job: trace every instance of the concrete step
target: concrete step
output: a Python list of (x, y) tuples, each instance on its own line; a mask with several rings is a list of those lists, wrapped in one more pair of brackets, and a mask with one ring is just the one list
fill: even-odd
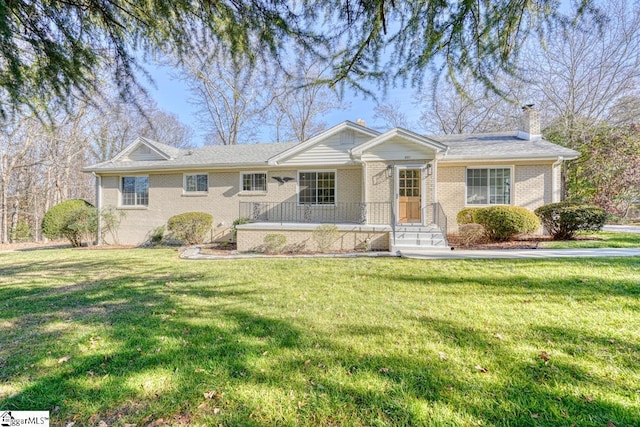
[(396, 233), (411, 232), (441, 232), (440, 228), (434, 225), (429, 225), (431, 226), (396, 226), (395, 229)]
[(435, 225), (429, 226), (406, 226), (396, 227), (395, 241), (391, 241), (392, 251), (405, 250), (443, 249), (448, 248), (445, 236), (442, 231)]
[(400, 239), (413, 240), (427, 240), (433, 238), (442, 238), (443, 235), (442, 232), (436, 231), (431, 232), (416, 232), (396, 233), (396, 240)]

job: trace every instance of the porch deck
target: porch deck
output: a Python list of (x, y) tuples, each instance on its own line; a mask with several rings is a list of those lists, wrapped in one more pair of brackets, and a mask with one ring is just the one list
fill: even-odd
[(392, 225), (395, 220), (391, 202), (377, 202), (373, 203), (357, 202), (346, 202), (322, 205), (300, 204), (293, 202), (239, 202), (239, 216), (246, 218), (253, 222), (266, 223), (278, 223), (282, 225), (286, 223), (333, 224), (356, 224), (379, 225)]
[(340, 237), (334, 242), (333, 249), (340, 250), (364, 249), (371, 250), (394, 250), (398, 247), (416, 248), (414, 247), (446, 247), (446, 218), (439, 203), (429, 204), (422, 209), (422, 219), (427, 224), (397, 224), (392, 202), (367, 203), (363, 202), (339, 203), (328, 205), (303, 205), (293, 202), (240, 202), (240, 216), (249, 219), (249, 223), (237, 226), (238, 232), (238, 249), (245, 251), (258, 250), (265, 238), (269, 234), (283, 234), (291, 250), (314, 250), (315, 245), (313, 232), (321, 224), (335, 224)]

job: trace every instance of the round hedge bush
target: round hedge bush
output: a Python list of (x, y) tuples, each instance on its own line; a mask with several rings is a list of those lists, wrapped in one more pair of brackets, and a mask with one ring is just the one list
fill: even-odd
[(96, 208), (90, 205), (76, 208), (70, 214), (66, 222), (61, 229), (61, 235), (65, 237), (69, 240), (73, 247), (80, 247), (83, 241), (91, 242), (96, 235), (98, 226), (98, 213)]
[(605, 210), (599, 207), (575, 202), (564, 201), (545, 205), (540, 207), (534, 211), (547, 231), (555, 240), (566, 240), (574, 238), (576, 232), (581, 231), (598, 231), (604, 226), (607, 216)]
[(206, 233), (211, 230), (213, 219), (212, 215), (204, 212), (187, 212), (170, 217), (167, 223), (167, 228), (172, 237), (190, 245), (202, 243), (206, 237)]
[(526, 208), (514, 206), (492, 206), (478, 209), (474, 216), (477, 223), (481, 225), (485, 228), (487, 237), (493, 241), (508, 241), (518, 234), (529, 233), (536, 231), (540, 225), (537, 216)]
[(93, 207), (93, 205), (86, 201), (81, 199), (69, 199), (58, 204), (49, 209), (43, 217), (41, 229), (44, 236), (49, 239), (57, 239), (63, 237), (65, 237), (64, 232), (76, 210), (88, 207)]
[(459, 211), (456, 217), (457, 222), (459, 225), (468, 224), (475, 224), (476, 222), (475, 217), (475, 213), (481, 208), (475, 207), (468, 207)]

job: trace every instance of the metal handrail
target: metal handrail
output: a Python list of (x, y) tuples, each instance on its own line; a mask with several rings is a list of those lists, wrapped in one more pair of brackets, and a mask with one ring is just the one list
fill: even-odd
[(334, 224), (343, 223), (378, 225), (388, 225), (392, 223), (393, 217), (391, 202), (346, 202), (323, 205), (300, 204), (295, 202), (240, 202), (239, 209), (239, 216), (247, 218), (252, 222), (285, 223), (330, 223)]

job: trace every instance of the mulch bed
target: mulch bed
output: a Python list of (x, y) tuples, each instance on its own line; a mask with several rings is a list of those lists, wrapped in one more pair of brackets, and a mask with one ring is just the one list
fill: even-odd
[[(537, 249), (540, 243), (552, 241), (551, 236), (533, 235), (525, 235), (516, 237), (514, 240), (505, 242), (484, 242), (466, 246), (461, 243), (458, 235), (454, 234), (448, 234), (447, 237), (450, 247), (468, 250), (506, 249)], [(577, 236), (575, 240), (597, 240), (592, 237), (582, 236)]]
[(230, 255), (236, 251), (237, 247), (236, 242), (224, 242), (222, 243), (214, 243), (201, 246), (200, 253), (208, 255)]

